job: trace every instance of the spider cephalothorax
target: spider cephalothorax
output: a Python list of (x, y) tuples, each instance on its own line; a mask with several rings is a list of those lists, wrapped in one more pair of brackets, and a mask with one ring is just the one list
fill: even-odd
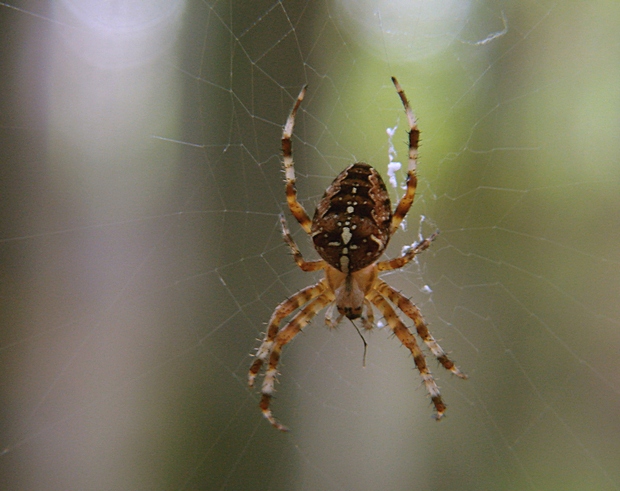
[[(370, 330), (373, 326), (373, 306), (383, 315), (387, 324), (401, 342), (409, 349), (435, 407), (437, 420), (441, 419), (446, 409), (437, 386), (413, 334), (399, 318), (392, 305), (398, 308), (414, 322), (417, 333), (442, 366), (461, 378), (467, 378), (447, 356), (429, 332), (418, 308), (406, 297), (377, 277), (380, 272), (401, 268), (412, 260), (416, 255), (429, 247), (436, 234), (413, 245), (400, 257), (385, 261), (378, 261), (412, 204), (417, 184), (416, 171), (419, 135), (416, 121), (405, 94), (396, 79), (392, 79), (405, 109), (410, 129), (409, 138), (409, 160), (406, 189), (393, 214), (388, 193), (382, 178), (374, 168), (363, 162), (354, 163), (339, 174), (328, 188), (318, 204), (312, 222), (297, 198), (291, 139), (296, 113), (305, 95), (306, 87), (302, 88), (284, 128), (282, 138), (283, 163), (285, 171), (287, 200), (290, 211), (304, 229), (312, 238), (314, 247), (322, 259), (315, 261), (305, 261), (290, 234), (285, 219), (281, 216), (284, 240), (289, 245), (296, 263), (304, 271), (324, 270), (326, 276), (316, 284), (303, 289), (277, 306), (271, 317), (266, 334), (247, 375), (251, 387), (264, 362), (269, 362), (262, 386), (261, 410), (272, 425), (281, 430), (287, 429), (273, 417), (270, 407), (281, 350), (321, 310), (326, 308), (325, 321), (331, 327), (335, 327), (345, 315), (351, 320), (361, 318), (363, 327)], [(298, 310), (285, 327), (279, 330), (280, 322)], [(334, 308), (340, 314), (335, 319)]]

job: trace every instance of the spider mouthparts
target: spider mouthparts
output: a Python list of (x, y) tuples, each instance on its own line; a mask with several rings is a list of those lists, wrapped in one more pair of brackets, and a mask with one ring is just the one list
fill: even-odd
[(354, 310), (350, 308), (345, 308), (345, 315), (348, 319), (353, 320), (360, 318), (362, 313), (361, 310)]

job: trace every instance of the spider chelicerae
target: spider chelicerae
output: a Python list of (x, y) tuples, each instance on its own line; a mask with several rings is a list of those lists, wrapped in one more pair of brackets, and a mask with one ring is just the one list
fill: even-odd
[[(325, 276), (319, 282), (301, 290), (278, 305), (271, 316), (266, 333), (249, 371), (248, 382), (251, 388), (263, 364), (267, 363), (261, 391), (260, 409), (267, 420), (276, 428), (283, 431), (288, 429), (274, 418), (270, 409), (281, 351), (322, 309), (326, 308), (325, 321), (329, 327), (336, 327), (344, 316), (352, 320), (360, 319), (364, 329), (373, 329), (373, 305), (383, 316), (387, 324), (402, 344), (409, 349), (436, 411), (435, 419), (440, 420), (446, 409), (439, 390), (413, 334), (400, 319), (395, 310), (394, 305), (413, 321), (417, 333), (442, 366), (462, 379), (467, 378), (449, 358), (430, 333), (418, 308), (406, 297), (378, 277), (379, 273), (402, 268), (418, 254), (429, 247), (436, 234), (413, 244), (398, 258), (382, 261), (378, 260), (412, 205), (417, 185), (416, 171), (419, 137), (417, 122), (406, 96), (396, 78), (391, 77), (405, 110), (409, 126), (409, 156), (406, 191), (393, 212), (385, 184), (377, 171), (366, 163), (358, 162), (349, 166), (336, 177), (317, 206), (312, 221), (297, 199), (291, 138), (297, 112), (306, 92), (306, 85), (302, 88), (284, 127), (281, 141), (285, 174), (287, 203), (292, 214), (312, 239), (314, 247), (322, 259), (306, 262), (292, 238), (283, 214), (281, 220), (284, 240), (290, 248), (296, 264), (304, 271), (324, 270)], [(283, 328), (279, 329), (282, 320), (299, 310)]]

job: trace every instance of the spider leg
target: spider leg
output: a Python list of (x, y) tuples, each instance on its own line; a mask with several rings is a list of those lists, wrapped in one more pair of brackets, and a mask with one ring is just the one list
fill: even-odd
[(391, 77), (405, 110), (410, 130), (409, 133), (409, 158), (407, 176), (407, 187), (405, 193), (402, 197), (397, 206), (392, 217), (390, 235), (394, 234), (402, 221), (408, 212), (413, 202), (417, 185), (417, 180), (416, 173), (420, 132), (418, 128), (416, 118), (411, 108), (408, 100), (402, 88), (395, 77)]
[(300, 310), (284, 328), (278, 332), (270, 351), (269, 362), (262, 385), (262, 397), (259, 405), (265, 418), (277, 429), (284, 431), (289, 430), (275, 419), (270, 409), (270, 404), (273, 393), (277, 374), (277, 367), (280, 357), (282, 348), (294, 338), (310, 321), (316, 314), (334, 300), (334, 295), (329, 290), (325, 290), (322, 294), (310, 301), (304, 308)]
[(302, 255), (292, 237), (288, 228), (286, 220), (283, 214), (280, 214), (280, 218), (284, 240), (291, 250), (294, 259), (296, 263), (302, 270), (307, 272), (320, 270), (325, 268), (326, 264), (325, 260), (309, 261), (305, 261)]
[(281, 141), (285, 174), (287, 203), (291, 212), (306, 232), (310, 235), (311, 229), (311, 221), (306, 211), (297, 199), (297, 193), (295, 183), (296, 180), (292, 155), (292, 145), (291, 138), (294, 127), (296, 113), (304, 97), (307, 86), (304, 86), (301, 90), (284, 127)]
[(425, 358), (416, 341), (414, 336), (411, 332), (399, 318), (394, 310), (386, 299), (379, 292), (372, 292), (368, 299), (379, 309), (388, 324), (403, 345), (409, 349), (414, 359), (415, 364), (422, 378), (427, 391), (429, 394), (436, 410), (436, 419), (439, 420), (443, 417), (446, 407), (442, 400), (439, 389), (432, 375), (427, 366)]
[(414, 322), (418, 334), (425, 343), (428, 348), (446, 370), (447, 369), (460, 378), (466, 379), (467, 377), (448, 357), (448, 356), (430, 333), (419, 309), (406, 297), (383, 281), (378, 279), (377, 282), (377, 289), (382, 295), (386, 297)]
[(400, 257), (385, 261), (381, 261), (377, 263), (378, 271), (387, 271), (401, 268), (407, 264), (418, 254), (428, 248), (438, 235), (437, 231), (429, 237), (418, 243), (415, 243)]
[(304, 288), (291, 297), (282, 302), (277, 306), (272, 315), (263, 341), (256, 353), (255, 359), (250, 368), (248, 374), (248, 385), (252, 388), (256, 377), (264, 362), (266, 362), (271, 352), (276, 336), (278, 332), (278, 328), (282, 320), (298, 308), (319, 296), (326, 290), (326, 281), (322, 280), (316, 284)]

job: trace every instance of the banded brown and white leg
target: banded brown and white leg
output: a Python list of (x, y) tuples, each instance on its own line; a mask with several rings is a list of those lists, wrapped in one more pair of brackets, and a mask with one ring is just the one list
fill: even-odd
[(301, 90), (290, 114), (284, 127), (281, 141), (286, 184), (286, 196), (288, 205), (291, 212), (306, 232), (310, 235), (311, 229), (311, 221), (306, 211), (297, 199), (297, 193), (295, 183), (296, 180), (292, 155), (292, 146), (291, 137), (293, 133), (296, 113), (306, 93), (307, 86), (304, 86)]
[(388, 271), (398, 269), (403, 267), (407, 264), (418, 254), (429, 248), (432, 242), (437, 236), (439, 232), (435, 232), (429, 237), (418, 243), (414, 243), (402, 256), (389, 260), (378, 262), (377, 265), (378, 271)]
[(413, 202), (417, 185), (417, 178), (416, 174), (418, 154), (419, 139), (420, 133), (417, 125), (417, 121), (406, 96), (402, 88), (395, 77), (392, 77), (392, 81), (397, 91), (405, 110), (410, 130), (409, 135), (408, 169), (407, 172), (407, 185), (405, 193), (402, 197), (393, 213), (390, 230), (390, 235), (394, 234), (402, 221), (408, 212)]
[(436, 410), (436, 414), (435, 418), (439, 420), (443, 417), (446, 407), (442, 400), (439, 389), (430, 371), (427, 366), (425, 358), (416, 341), (414, 336), (411, 332), (399, 318), (394, 310), (387, 300), (379, 293), (373, 292), (369, 299), (378, 309), (383, 315), (389, 326), (402, 344), (408, 348), (413, 356), (414, 362), (422, 378), (425, 387), (431, 398)]
[(272, 315), (263, 341), (256, 353), (255, 359), (250, 368), (248, 374), (248, 385), (252, 387), (258, 373), (263, 365), (270, 356), (276, 336), (278, 332), (278, 328), (282, 321), (295, 310), (319, 296), (325, 291), (327, 286), (325, 280), (322, 280), (316, 284), (303, 289), (277, 306)]
[(280, 218), (284, 240), (291, 250), (294, 259), (296, 263), (302, 270), (307, 272), (320, 270), (325, 268), (327, 264), (324, 260), (306, 261), (303, 257), (292, 237), (288, 228), (286, 220), (283, 214), (280, 214)]
[(450, 371), (455, 375), (466, 380), (467, 377), (448, 357), (445, 352), (430, 333), (420, 311), (417, 306), (403, 295), (385, 282), (381, 280), (377, 280), (377, 290), (385, 297), (386, 297), (414, 322), (418, 334), (429, 349), (445, 369)]
[(277, 429), (283, 431), (289, 430), (275, 419), (270, 409), (270, 403), (275, 389), (275, 385), (277, 374), (277, 369), (282, 349), (287, 344), (305, 327), (316, 314), (334, 300), (334, 295), (330, 290), (325, 290), (321, 295), (311, 301), (301, 310), (292, 319), (283, 329), (279, 331), (273, 343), (270, 353), (268, 367), (266, 371), (262, 386), (262, 397), (259, 405), (265, 418)]

